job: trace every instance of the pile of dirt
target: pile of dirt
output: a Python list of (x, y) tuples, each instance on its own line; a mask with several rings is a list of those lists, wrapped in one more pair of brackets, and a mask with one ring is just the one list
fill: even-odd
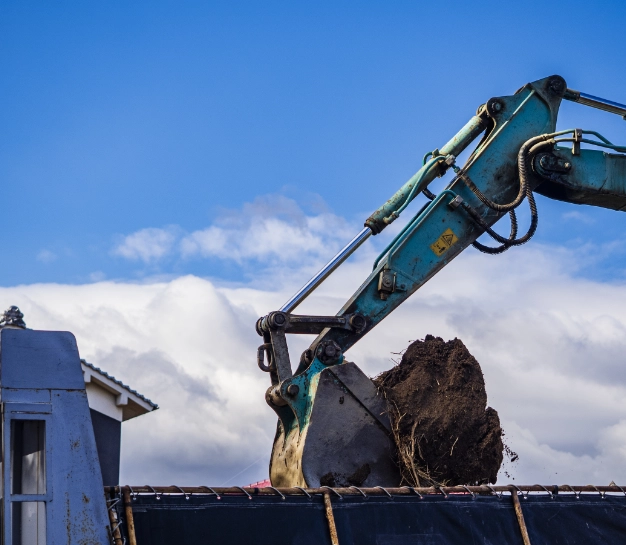
[(459, 338), (448, 342), (428, 334), (423, 341), (415, 341), (407, 349), (398, 365), (376, 377), (374, 381), (387, 398), (403, 482), (412, 486), (436, 484), (459, 485), (494, 483), (503, 459), (502, 431), (497, 411), (487, 406), (487, 396), (482, 372), (479, 364)]

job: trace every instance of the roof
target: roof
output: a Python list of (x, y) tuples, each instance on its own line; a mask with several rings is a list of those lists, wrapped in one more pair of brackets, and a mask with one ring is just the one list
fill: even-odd
[(81, 358), (81, 364), (86, 384), (91, 383), (95, 383), (115, 396), (115, 405), (122, 408), (123, 412), (123, 421), (158, 409), (158, 405), (146, 397), (106, 372)]

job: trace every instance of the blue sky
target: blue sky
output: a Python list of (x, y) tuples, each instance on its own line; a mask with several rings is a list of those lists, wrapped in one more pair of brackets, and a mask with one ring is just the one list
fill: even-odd
[[(265, 478), (276, 418), (263, 399), (270, 380), (255, 367), (257, 317), (277, 308), (359, 229), (363, 221), (419, 168), (424, 153), (444, 144), (489, 97), (510, 94), (527, 82), (560, 73), (574, 89), (626, 103), (625, 2), (451, 1), (441, 7), (425, 2), (169, 2), (5, 1), (0, 2), (0, 199), (2, 204), (0, 306), (19, 305), (30, 328), (72, 330), (82, 355), (160, 404), (160, 411), (125, 424), (121, 479), (127, 482), (245, 484)], [(609, 483), (626, 481), (626, 281), (626, 214), (539, 199), (539, 230), (531, 243), (494, 258), (469, 249), (350, 351), (350, 356), (370, 377), (392, 366), (392, 355), (428, 333), (462, 340), (482, 364), (490, 403), (499, 413), (511, 448), (520, 454), (519, 466), (506, 468), (517, 482)], [(301, 306), (302, 313), (334, 314), (365, 278), (377, 253), (405, 218), (364, 247)], [(565, 102), (558, 126), (596, 129), (616, 143), (626, 144), (626, 122), (618, 117)], [(305, 347), (306, 339), (289, 339), (293, 355)]]
[[(179, 237), (210, 226), (259, 197), (279, 194), (293, 199), (309, 214), (324, 206), (356, 227), (418, 168), (423, 153), (443, 144), (488, 97), (513, 93), (521, 84), (555, 73), (563, 75), (571, 87), (626, 103), (626, 75), (619, 65), (624, 54), (623, 29), (626, 5), (619, 2), (450, 2), (441, 10), (419, 2), (24, 2), (4, 1), (0, 21), (0, 125), (2, 129), (0, 160), (5, 226), (0, 232), (0, 245), (13, 264), (3, 268), (2, 285), (39, 282), (84, 283), (99, 279), (135, 279), (191, 273), (226, 280), (252, 278), (228, 260), (169, 252), (151, 260), (130, 259), (115, 251), (125, 236), (146, 228), (168, 229)], [(540, 200), (539, 242), (575, 246), (621, 240), (626, 218), (617, 213), (586, 209), (567, 215), (574, 207)], [(626, 123), (617, 117), (566, 104), (560, 125), (598, 129), (619, 142), (626, 141)], [(580, 273), (621, 281), (626, 255), (619, 246), (600, 264), (590, 261)]]

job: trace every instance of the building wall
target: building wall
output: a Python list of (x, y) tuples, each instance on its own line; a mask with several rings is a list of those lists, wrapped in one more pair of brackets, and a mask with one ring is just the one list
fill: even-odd
[(121, 442), (121, 422), (97, 411), (90, 408), (91, 417), (93, 425), (97, 449), (102, 473), (103, 483), (106, 486), (113, 486), (119, 484)]
[(116, 404), (116, 399), (117, 395), (107, 390), (103, 387), (91, 381), (86, 384), (86, 390), (89, 401), (90, 408), (94, 409), (100, 413), (106, 415), (119, 421), (123, 421), (123, 411), (122, 407)]

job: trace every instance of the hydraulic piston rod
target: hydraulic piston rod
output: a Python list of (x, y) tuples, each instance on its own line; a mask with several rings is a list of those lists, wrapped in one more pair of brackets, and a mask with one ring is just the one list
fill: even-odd
[(373, 233), (368, 226), (361, 231), (312, 278), (291, 298), (279, 309), (282, 312), (290, 313), (311, 293), (340, 265)]
[[(371, 235), (379, 233), (386, 225), (384, 218), (403, 208), (409, 198), (421, 191), (422, 187), (417, 191), (412, 191), (419, 179), (421, 186), (425, 187), (438, 175), (436, 169), (431, 169), (429, 163), (421, 169), (386, 203), (375, 212), (366, 222), (366, 227), (351, 241), (305, 285), (281, 307), (280, 311), (290, 313), (309, 295)], [(441, 150), (440, 154), (444, 156), (449, 154), (456, 155), (464, 149), (485, 129), (486, 121), (482, 116), (474, 116), (459, 133), (452, 138)]]
[(623, 117), (626, 121), (626, 105), (598, 97), (567, 88), (563, 98), (575, 102), (588, 106), (619, 115)]

